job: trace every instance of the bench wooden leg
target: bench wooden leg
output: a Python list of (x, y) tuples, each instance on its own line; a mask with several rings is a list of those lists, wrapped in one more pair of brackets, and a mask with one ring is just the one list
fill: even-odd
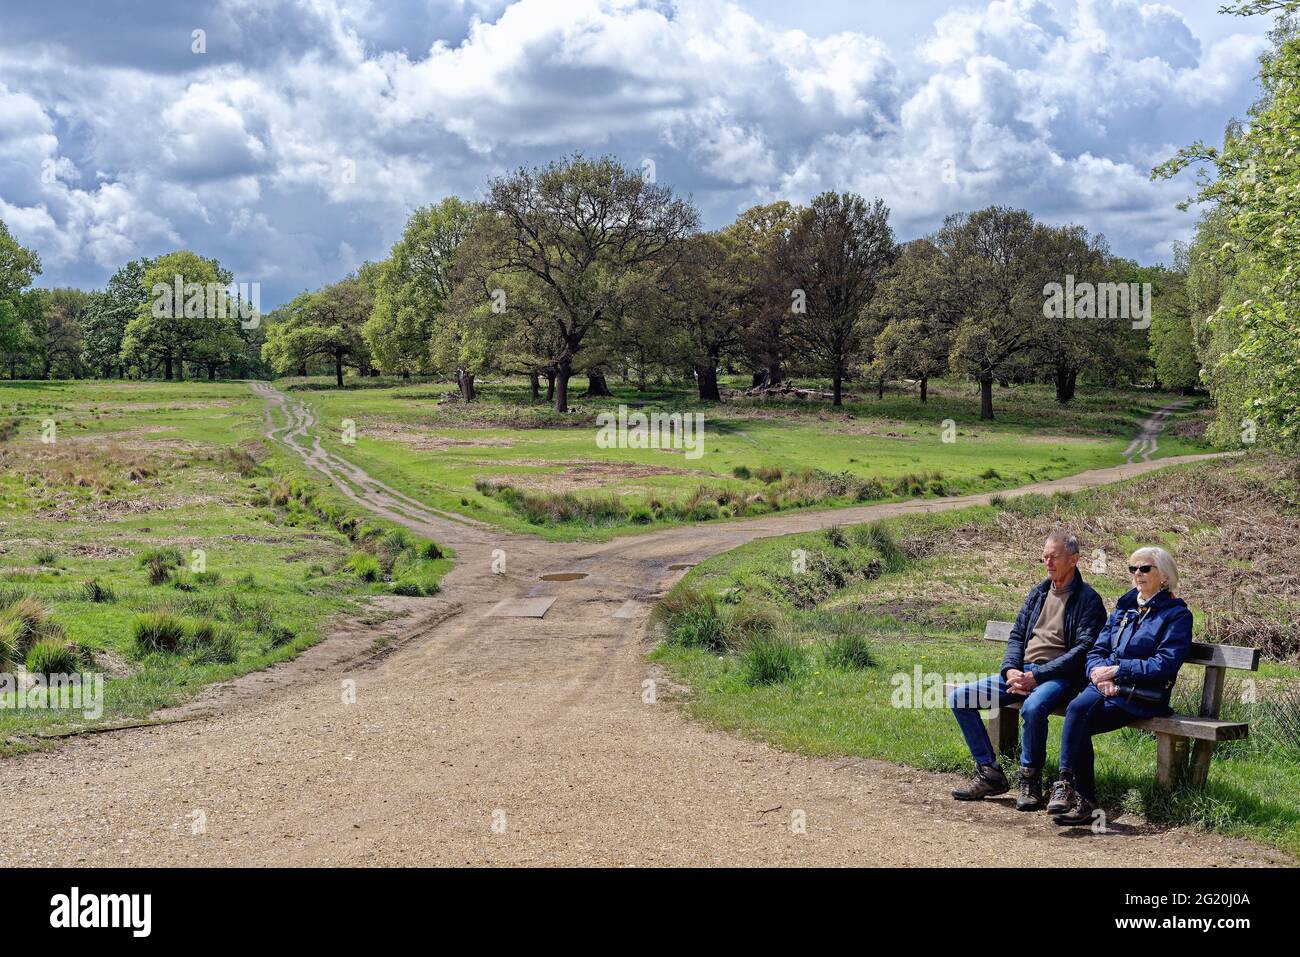
[(1191, 787), (1200, 788), (1204, 787), (1206, 783), (1215, 742), (1206, 740), (1198, 740), (1193, 743), (1189, 779)]
[(1163, 733), (1157, 733), (1157, 783), (1161, 788), (1170, 789), (1176, 786), (1183, 777), (1186, 760), (1188, 739), (1184, 737)]
[(995, 708), (990, 713), (988, 729), (992, 744), (998, 754), (1015, 757), (1019, 742), (1019, 710), (1010, 708)]

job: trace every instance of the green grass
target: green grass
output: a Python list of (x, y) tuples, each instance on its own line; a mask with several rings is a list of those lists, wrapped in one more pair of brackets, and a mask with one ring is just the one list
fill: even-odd
[[(940, 689), (997, 672), (1002, 646), (980, 640), (986, 619), (1011, 620), (1029, 587), (1042, 577), (1032, 552), (1049, 526), (1090, 527), (1109, 551), (1128, 537), (1122, 525), (1142, 522), (1143, 508), (1164, 509), (1159, 487), (1185, 511), (1206, 512), (1192, 492), (1221, 497), (1224, 488), (1251, 488), (1258, 465), (1232, 462), (1178, 467), (1173, 476), (1151, 477), (1072, 496), (1031, 497), (993, 506), (893, 519), (871, 525), (758, 540), (698, 564), (669, 595), (654, 622), (665, 638), (650, 656), (692, 691), (682, 702), (689, 714), (715, 727), (793, 751), (822, 756), (852, 755), (887, 760), (935, 772), (966, 772), (972, 762)], [(1099, 795), (1104, 805), (1141, 814), (1151, 821), (1199, 826), (1268, 843), (1300, 856), (1300, 667), (1266, 659), (1257, 673), (1229, 672), (1222, 717), (1250, 722), (1251, 737), (1217, 746), (1206, 789), (1162, 792), (1155, 785), (1155, 741), (1151, 735), (1130, 728), (1095, 738)], [(703, 643), (673, 638), (684, 620), (692, 633), (709, 634), (725, 629), (729, 611), (757, 600), (779, 611), (774, 641)], [(1220, 528), (1196, 528), (1178, 513), (1161, 509), (1156, 525), (1184, 529), (1172, 544), (1191, 570), (1225, 562)], [(1203, 669), (1184, 666), (1175, 693), (1175, 711), (1196, 713)], [(1198, 635), (1208, 627), (1206, 607), (1230, 598), (1194, 587), (1190, 594)], [(1111, 606), (1127, 588), (1118, 574), (1092, 574), (1080, 567)], [(1061, 720), (1052, 719), (1048, 771), (1055, 773)], [(1287, 506), (1260, 500), (1281, 535)], [(918, 666), (924, 676), (919, 701), (912, 693)], [(1258, 585), (1282, 597), (1266, 578)], [(1030, 528), (1019, 538), (1016, 522)]]
[[(316, 378), (277, 383), (316, 410), (324, 446), (358, 462), (380, 480), (432, 506), (557, 540), (597, 539), (676, 522), (728, 517), (726, 506), (695, 514), (664, 516), (645, 506), (653, 499), (682, 502), (702, 486), (750, 496), (769, 490), (761, 470), (780, 469), (787, 477), (809, 470), (879, 482), (886, 490), (872, 500), (895, 498), (900, 482), (905, 494), (951, 495), (1013, 487), (1119, 463), (1142, 418), (1174, 397), (1158, 393), (1084, 389), (1069, 407), (1058, 407), (1046, 386), (1025, 385), (997, 391), (998, 420), (981, 423), (974, 389), (964, 383), (933, 383), (930, 402), (921, 405), (911, 393), (890, 392), (880, 401), (871, 393), (837, 411), (824, 404), (737, 399), (720, 404), (699, 403), (685, 386), (663, 386), (644, 393), (614, 384), (614, 399), (577, 399), (569, 416), (557, 416), (543, 403), (531, 404), (522, 381), (483, 382), (479, 402), (438, 405), (452, 389), (444, 384), (356, 380), (341, 391)], [(704, 455), (690, 460), (680, 451), (598, 448), (595, 415), (624, 403), (643, 404), (645, 410), (700, 412), (706, 417)], [(624, 507), (619, 515), (598, 507), (569, 521), (533, 522), (506, 498), (484, 493), (483, 481), (513, 482), (522, 490), (568, 492), (590, 500), (614, 494)], [(1162, 437), (1158, 456), (1204, 451), (1204, 444)], [(957, 423), (957, 441), (944, 444), (940, 435), (947, 418)], [(342, 422), (356, 422), (356, 444), (344, 446)], [(820, 502), (823, 507), (856, 504), (851, 498)]]
[[(401, 578), (417, 581), (420, 595), (434, 593), (452, 558), (412, 540), (399, 549), (393, 525), (365, 516), (322, 481), (307, 474), (297, 458), (261, 441), (263, 402), (243, 383), (0, 382), (0, 420), (18, 422), (13, 434), (0, 443), (0, 598), (25, 594), (40, 602), (71, 642), (96, 657), (95, 669), (127, 674), (106, 681), (104, 721), (135, 719), (185, 699), (209, 682), (223, 680), (293, 657), (323, 637), (325, 620), (336, 614), (360, 614), (365, 599), (398, 591), (399, 578), (381, 573), (372, 582), (361, 581), (348, 566), (349, 555), (387, 540), (390, 550), (372, 560), (400, 566)], [(80, 713), (0, 707), (0, 754), (39, 745), (39, 735), (84, 724)], [(134, 639), (137, 618), (165, 615), (180, 627), (180, 639), (165, 638), (166, 651)], [(40, 434), (52, 419), (57, 441), (43, 444)], [(373, 529), (372, 541), (357, 540), (362, 526)], [(54, 661), (53, 648), (40, 653)]]

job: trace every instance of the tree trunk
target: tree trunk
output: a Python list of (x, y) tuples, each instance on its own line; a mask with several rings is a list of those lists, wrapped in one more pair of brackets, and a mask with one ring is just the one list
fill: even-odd
[(341, 355), (336, 355), (335, 359), (336, 373), (336, 383), (338, 388), (343, 389), (343, 364)]
[(780, 385), (783, 381), (783, 370), (780, 363), (774, 363), (768, 367), (766, 385), (771, 386)]
[(991, 373), (982, 375), (980, 379), (981, 395), (980, 419), (991, 420), (994, 418), (993, 407), (993, 375)]
[(1056, 401), (1062, 405), (1068, 403), (1072, 397), (1070, 386), (1071, 371), (1064, 363), (1058, 363), (1054, 369), (1055, 392)]
[(534, 403), (539, 399), (540, 389), (539, 375), (535, 370), (529, 373), (529, 380), (531, 399)]
[(412, 378), (409, 369), (403, 369), (402, 373), (402, 377), (404, 381), (408, 381)]
[(169, 353), (164, 359), (165, 380), (170, 382), (173, 378), (172, 359)]
[(878, 399), (883, 400), (885, 389), (885, 377), (881, 376), (878, 381)]
[(833, 370), (833, 407), (842, 407), (842, 370), (838, 367)]
[(307, 366), (305, 362), (299, 364), (297, 375), (301, 377), (306, 377), (308, 373)]
[(456, 379), (462, 398), (466, 402), (471, 402), (475, 400), (474, 374), (464, 370), (457, 370)]
[(925, 404), (928, 400), (928, 377), (922, 377), (920, 380), (920, 401)]
[(767, 385), (767, 372), (752, 372), (752, 387), (756, 388)]
[(588, 374), (589, 385), (587, 391), (584, 395), (588, 397), (611, 397), (612, 393), (609, 388), (605, 377), (602, 371), (596, 370), (591, 370)]
[(710, 401), (717, 402), (721, 400), (718, 382), (717, 368), (714, 363), (707, 366), (696, 366), (695, 371), (697, 379), (699, 399), (703, 401)]
[(569, 412), (568, 399), (568, 391), (569, 379), (572, 374), (571, 359), (566, 357), (559, 363), (555, 377), (555, 411), (560, 414)]
[(208, 368), (208, 381), (215, 381), (216, 375), (216, 366), (211, 364)]

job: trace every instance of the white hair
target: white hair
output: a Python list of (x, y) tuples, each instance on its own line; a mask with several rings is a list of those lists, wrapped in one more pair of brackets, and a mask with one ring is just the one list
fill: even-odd
[(1054, 530), (1048, 534), (1045, 540), (1048, 544), (1053, 542), (1061, 544), (1065, 552), (1070, 555), (1078, 555), (1080, 548), (1078, 538), (1074, 534), (1061, 530)]
[(1175, 562), (1171, 554), (1166, 550), (1157, 546), (1147, 546), (1135, 550), (1129, 558), (1129, 565), (1149, 563), (1154, 565), (1161, 575), (1164, 584), (1172, 594), (1176, 592), (1179, 577)]

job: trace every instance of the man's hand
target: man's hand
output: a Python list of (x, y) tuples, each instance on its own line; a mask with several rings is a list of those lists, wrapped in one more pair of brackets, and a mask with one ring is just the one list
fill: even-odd
[(1031, 673), (1010, 668), (1007, 673), (1007, 692), (1015, 694), (1028, 695), (1036, 686), (1036, 681)]
[(1113, 683), (1113, 679), (1118, 674), (1119, 666), (1102, 666), (1094, 668), (1090, 674), (1090, 680), (1100, 688), (1101, 682), (1109, 682)]

